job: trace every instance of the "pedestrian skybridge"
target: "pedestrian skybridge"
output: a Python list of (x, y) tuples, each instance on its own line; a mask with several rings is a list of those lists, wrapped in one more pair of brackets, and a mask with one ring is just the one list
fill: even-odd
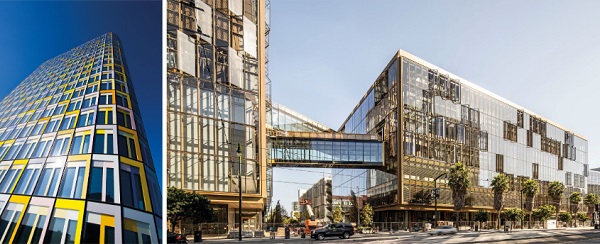
[(270, 161), (272, 166), (295, 167), (337, 168), (379, 168), (383, 166), (382, 157), (382, 142), (378, 140), (376, 135), (350, 134), (330, 132), (322, 132), (270, 131), (268, 140), (269, 146)]

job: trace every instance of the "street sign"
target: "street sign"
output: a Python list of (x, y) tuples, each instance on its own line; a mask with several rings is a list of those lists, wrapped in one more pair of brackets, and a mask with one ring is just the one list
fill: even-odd
[(440, 194), (440, 190), (439, 188), (435, 188), (431, 190), (431, 197), (434, 198), (439, 198)]

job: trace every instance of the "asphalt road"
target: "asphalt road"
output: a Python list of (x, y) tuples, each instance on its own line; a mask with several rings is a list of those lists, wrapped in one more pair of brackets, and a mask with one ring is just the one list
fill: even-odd
[[(357, 243), (512, 243), (600, 243), (600, 230), (587, 229), (566, 229), (544, 230), (516, 230), (510, 233), (506, 233), (498, 231), (484, 232), (461, 232), (455, 235), (437, 236), (430, 236), (424, 233), (399, 233), (391, 235), (387, 233), (372, 235), (357, 235), (353, 236), (349, 239), (340, 239), (336, 237), (327, 238), (323, 241), (318, 241), (296, 237), (286, 240), (279, 238), (273, 240), (266, 238), (251, 238), (245, 239), (241, 242), (256, 243)], [(205, 240), (204, 243), (240, 243), (238, 240), (222, 239), (220, 240)]]

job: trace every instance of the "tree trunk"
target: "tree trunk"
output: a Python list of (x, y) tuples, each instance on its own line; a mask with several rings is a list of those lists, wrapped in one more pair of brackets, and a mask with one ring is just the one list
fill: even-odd
[(528, 228), (531, 229), (532, 214), (530, 211), (529, 218)]
[(459, 230), (459, 226), (460, 228), (459, 224), (459, 220), (460, 210), (457, 210), (456, 215), (456, 219), (457, 233)]
[(500, 222), (501, 216), (501, 212), (499, 209), (498, 211), (497, 225), (497, 229), (500, 229)]

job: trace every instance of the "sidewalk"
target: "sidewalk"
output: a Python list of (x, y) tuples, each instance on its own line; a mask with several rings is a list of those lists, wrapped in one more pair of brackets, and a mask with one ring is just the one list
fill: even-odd
[[(552, 232), (561, 231), (560, 236), (574, 235), (569, 231), (588, 230), (593, 230), (593, 227), (578, 227), (576, 228), (537, 229), (514, 229), (510, 232), (506, 232), (502, 229), (486, 229), (478, 231), (465, 230), (458, 232), (457, 236), (460, 240), (461, 236), (466, 238), (476, 236), (490, 236), (486, 238), (487, 241), (514, 240), (537, 238), (545, 236)], [(388, 232), (381, 232), (374, 234), (356, 234), (351, 237), (353, 239), (365, 238), (378, 240), (403, 239), (411, 237), (430, 237), (426, 232), (419, 232), (397, 231), (392, 233)], [(299, 243), (310, 242), (315, 241), (309, 238), (300, 238), (300, 236), (292, 236), (290, 239), (286, 239), (282, 236), (277, 236), (276, 239), (270, 239), (268, 236), (263, 238), (243, 238), (243, 242), (270, 243), (277, 243), (292, 242)], [(212, 238), (204, 238), (202, 242), (215, 243), (239, 243), (238, 239)], [(507, 234), (501, 239), (496, 239), (493, 234)], [(525, 234), (528, 232), (537, 232), (536, 234), (524, 236), (518, 234)], [(188, 238), (189, 243), (194, 243), (192, 238)], [(450, 242), (455, 241), (461, 241), (457, 240), (450, 240)]]

